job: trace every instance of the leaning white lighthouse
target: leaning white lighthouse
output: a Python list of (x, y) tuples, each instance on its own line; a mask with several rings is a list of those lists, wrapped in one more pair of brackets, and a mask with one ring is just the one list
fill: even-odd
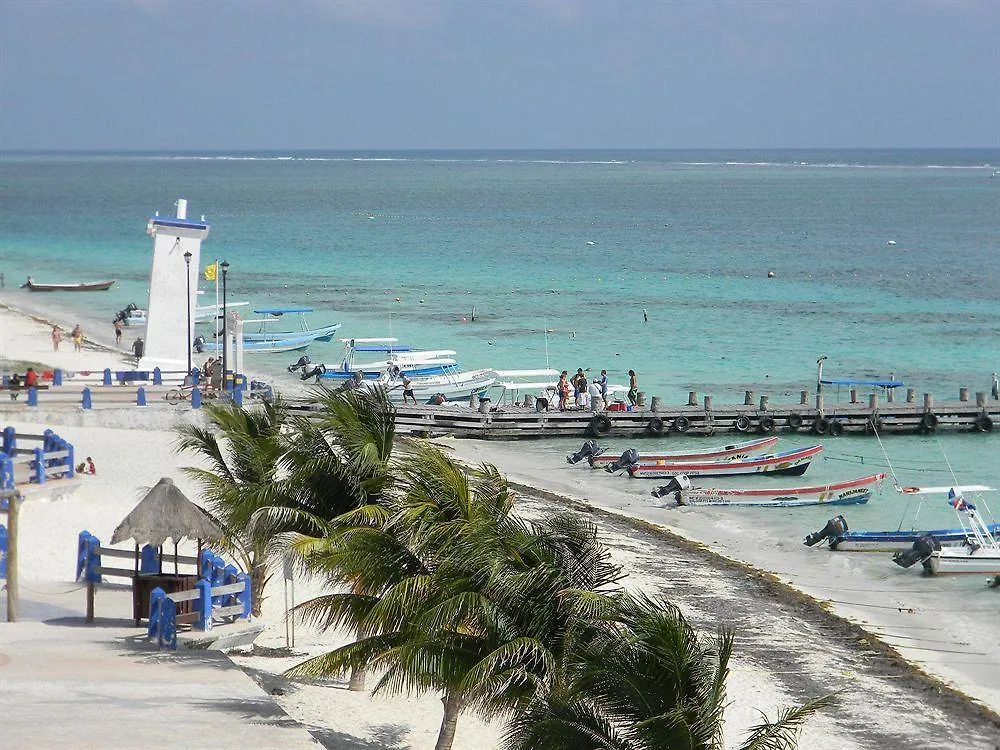
[(145, 345), (138, 368), (183, 371), (188, 367), (196, 308), (195, 303), (199, 277), (201, 241), (208, 235), (211, 225), (202, 218), (199, 222), (187, 219), (187, 200), (178, 199), (175, 218), (161, 217), (157, 214), (149, 219), (147, 231), (153, 238), (153, 254), (150, 278)]

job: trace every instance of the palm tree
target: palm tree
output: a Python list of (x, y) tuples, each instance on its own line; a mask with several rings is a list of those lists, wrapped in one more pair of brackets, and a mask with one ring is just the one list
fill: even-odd
[(306, 619), (322, 627), (349, 625), (357, 631), (357, 641), (297, 666), (291, 674), (329, 676), (365, 664), (384, 672), (374, 691), (441, 691), (444, 708), (437, 749), (451, 748), (460, 712), (470, 706), (488, 715), (512, 714), (531, 699), (548, 678), (568, 612), (555, 595), (560, 589), (579, 587), (592, 591), (618, 579), (618, 569), (608, 563), (606, 553), (595, 553), (596, 537), (593, 527), (563, 517), (543, 526), (530, 526), (510, 514), (512, 501), (505, 479), (491, 465), (469, 475), (433, 447), (413, 446), (398, 474), (406, 492), (372, 511), (370, 505), (350, 515), (338, 533), (327, 539), (301, 539), (297, 546), (314, 570), (322, 571), (332, 585), (352, 583), (352, 592), (323, 596), (299, 607)]
[(189, 451), (202, 455), (210, 468), (185, 467), (183, 471), (199, 484), (209, 509), (225, 532), (223, 545), (251, 575), (253, 614), (260, 615), (263, 591), (271, 573), (266, 550), (272, 531), (254, 523), (255, 515), (260, 508), (281, 504), (281, 489), (277, 481), (277, 470), (285, 449), (281, 433), (287, 414), (285, 403), (278, 399), (271, 403), (249, 410), (229, 404), (213, 404), (203, 407), (210, 424), (185, 424), (179, 427), (175, 447), (178, 452)]
[[(556, 683), (510, 724), (504, 742), (504, 750), (590, 750), (721, 750), (728, 667), (733, 648), (733, 631), (723, 630), (712, 645), (705, 645), (675, 606), (642, 596), (621, 595), (597, 600), (588, 596), (578, 596), (574, 605), (583, 621), (598, 626), (575, 638), (566, 663), (562, 681)], [(741, 750), (782, 750), (795, 747), (799, 729), (806, 717), (834, 702), (830, 695), (782, 712), (777, 720), (753, 728)]]

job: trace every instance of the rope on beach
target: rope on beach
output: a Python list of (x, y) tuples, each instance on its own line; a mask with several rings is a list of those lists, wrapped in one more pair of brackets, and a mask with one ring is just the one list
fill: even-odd
[[(828, 603), (888, 610), (895, 610), (901, 613), (909, 614), (946, 613), (944, 612), (952, 613), (955, 611), (954, 607), (938, 608), (932, 608), (913, 606), (883, 605), (846, 601), (830, 599), (823, 600)], [(996, 612), (995, 608), (988, 607), (982, 608), (973, 608), (962, 606), (962, 612)]]
[(17, 587), (22, 591), (25, 591), (36, 594), (47, 596), (54, 595), (52, 596), (72, 594), (84, 589), (87, 585), (85, 584), (76, 585), (72, 588), (61, 592), (55, 593), (48, 591), (41, 591), (32, 589), (21, 584)]

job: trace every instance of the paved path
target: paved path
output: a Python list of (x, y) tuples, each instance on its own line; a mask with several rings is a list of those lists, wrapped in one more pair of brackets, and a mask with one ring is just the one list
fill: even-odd
[(129, 619), (108, 616), (130, 612), (130, 593), (122, 590), (99, 590), (94, 625), (83, 622), (84, 590), (76, 585), (27, 582), (21, 588), (21, 623), (6, 623), (6, 595), (0, 598), (0, 748), (24, 750), (58, 747), (88, 748), (133, 747), (151, 750), (158, 748), (208, 747), (273, 750), (321, 747), (304, 727), (290, 719), (272, 699), (222, 653), (211, 651), (159, 651), (145, 640)]

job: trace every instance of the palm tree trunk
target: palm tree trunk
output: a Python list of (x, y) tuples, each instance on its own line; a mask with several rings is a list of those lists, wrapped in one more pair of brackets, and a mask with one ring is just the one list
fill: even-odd
[(252, 616), (258, 619), (261, 615), (264, 589), (267, 577), (267, 569), (265, 564), (257, 564), (252, 567), (251, 576)]
[(435, 750), (451, 750), (455, 737), (457, 726), (457, 721), (462, 708), (461, 699), (457, 696), (449, 692), (442, 697), (442, 702), (444, 706), (444, 712)]
[[(364, 668), (359, 666), (354, 666), (351, 671), (349, 686), (349, 690), (361, 692), (365, 690), (366, 672)], [(360, 640), (365, 636), (359, 628), (356, 632), (356, 640)]]

